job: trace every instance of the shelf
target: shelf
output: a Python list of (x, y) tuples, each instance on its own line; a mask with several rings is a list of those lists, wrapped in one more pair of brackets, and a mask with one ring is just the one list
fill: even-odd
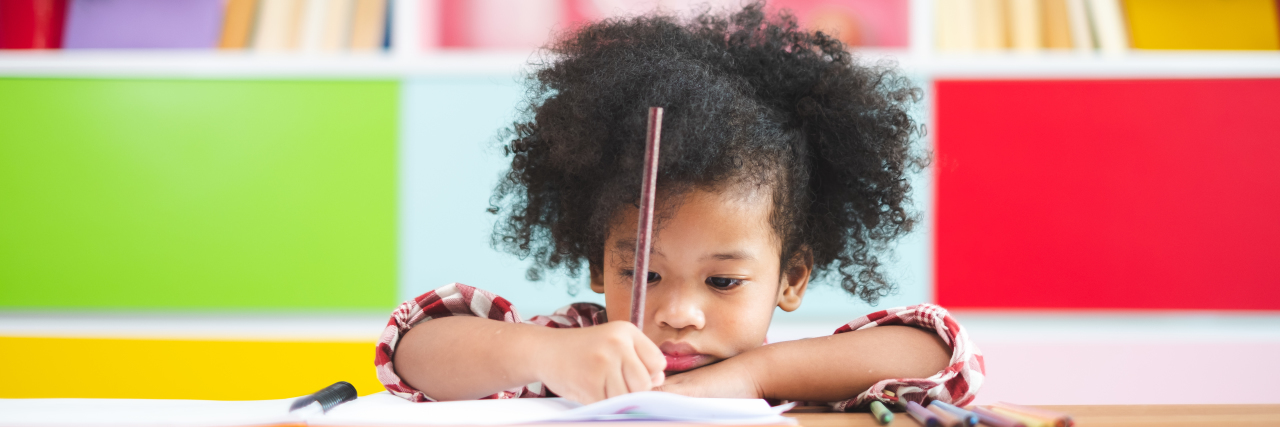
[[(325, 56), (206, 52), (142, 51), (16, 52), (0, 52), (0, 77), (111, 78), (166, 78), (229, 79), (252, 78), (285, 79), (391, 79), (438, 76), (486, 76), (506, 78), (518, 75), (535, 56), (527, 51), (478, 52), (474, 51), (438, 51), (412, 56), (384, 54)], [(1280, 52), (1135, 52), (1117, 57), (1071, 53), (989, 53), (924, 55), (905, 50), (868, 50), (857, 51), (864, 61), (893, 61), (909, 72), (932, 78), (963, 79), (1103, 79), (1166, 78), (1280, 78)]]

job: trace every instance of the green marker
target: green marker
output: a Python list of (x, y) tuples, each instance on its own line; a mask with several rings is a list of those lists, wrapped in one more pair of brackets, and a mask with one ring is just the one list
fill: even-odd
[(887, 424), (891, 423), (894, 417), (892, 412), (882, 403), (879, 401), (871, 401), (870, 408), (874, 418), (882, 424)]

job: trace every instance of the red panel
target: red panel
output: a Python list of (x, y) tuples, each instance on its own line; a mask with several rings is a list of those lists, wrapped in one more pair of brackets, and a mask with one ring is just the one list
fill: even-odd
[(1018, 308), (1280, 309), (1280, 127), (1280, 80), (983, 81), (940, 81), (936, 83), (937, 205), (937, 299), (944, 306)]

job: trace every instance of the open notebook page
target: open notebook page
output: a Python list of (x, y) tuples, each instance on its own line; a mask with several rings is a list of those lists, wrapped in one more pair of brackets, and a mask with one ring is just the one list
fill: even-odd
[(130, 426), (143, 427), (221, 427), (263, 425), (304, 422), (317, 426), (371, 426), (492, 425), (557, 422), (658, 420), (719, 424), (794, 424), (794, 420), (779, 415), (791, 406), (771, 407), (761, 399), (719, 399), (693, 398), (658, 392), (633, 393), (584, 406), (564, 399), (517, 399), (424, 403), (413, 403), (384, 392), (359, 398), (336, 407), (327, 413), (302, 418), (287, 412), (292, 399), (257, 401), (136, 400), (130, 399), (0, 399), (0, 427), (58, 427), (67, 426), (100, 427)]

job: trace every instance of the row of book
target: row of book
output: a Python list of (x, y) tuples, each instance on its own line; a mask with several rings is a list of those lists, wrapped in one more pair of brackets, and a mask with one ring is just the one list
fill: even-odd
[[(557, 33), (591, 21), (658, 10), (686, 14), (708, 9), (740, 8), (743, 0), (0, 0), (0, 49), (91, 49), (95, 48), (240, 49), (281, 52), (332, 52), (389, 50), (393, 8), (412, 15), (399, 17), (417, 27), (408, 47), (426, 49), (495, 49), (528, 50), (542, 46)], [(1065, 50), (1119, 52), (1131, 49), (1223, 49), (1280, 50), (1276, 0), (768, 0), (767, 8), (789, 10), (805, 27), (824, 31), (855, 47), (908, 48), (910, 2), (928, 2), (933, 6), (937, 50), (944, 52)]]
[[(390, 26), (395, 0), (0, 0), (0, 49), (148, 49), (245, 49), (267, 51), (358, 51), (390, 48)], [(419, 28), (420, 38), (410, 42), (424, 49), (495, 49), (528, 50), (544, 45), (554, 34), (590, 21), (648, 12), (656, 9), (685, 14), (708, 9), (720, 10), (741, 7), (742, 0), (402, 0), (417, 8), (401, 7)], [(835, 35), (851, 46), (907, 48), (908, 0), (769, 0), (767, 8), (790, 10), (803, 24)]]
[(0, 49), (228, 49), (232, 50), (341, 52), (382, 50), (390, 47), (390, 5), (387, 0), (0, 0)]
[(1114, 54), (1136, 49), (1269, 50), (1280, 50), (1280, 30), (1277, 23), (1277, 6), (1274, 0), (935, 0), (936, 49), (945, 52), (998, 51), (1007, 50), (1026, 52), (1053, 50), (1100, 51)]

